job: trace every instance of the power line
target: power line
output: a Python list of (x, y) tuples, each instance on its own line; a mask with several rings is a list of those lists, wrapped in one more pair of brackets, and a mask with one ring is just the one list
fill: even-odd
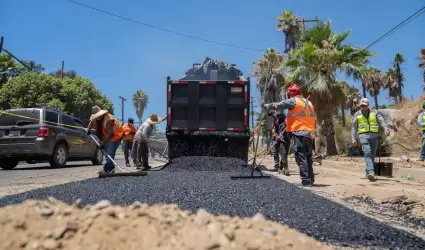
[(370, 47), (377, 43), (381, 41), (385, 38), (396, 32), (396, 31), (400, 29), (418, 17), (422, 14), (425, 13), (425, 10), (421, 11), (423, 12), (417, 14), (417, 15), (413, 17), (409, 20), (407, 22), (407, 19), (403, 22), (398, 25), (388, 32), (387, 33), (387, 34), (383, 36), (379, 39), (374, 42), (370, 45), (367, 47)]
[(407, 24), (425, 12), (425, 6), (423, 7), (410, 16), (386, 33), (377, 39), (365, 48), (364, 47), (363, 51), (366, 50), (372, 46), (379, 42), (393, 33), (399, 29), (403, 26)]
[(262, 52), (263, 50), (245, 47), (240, 46), (236, 45), (228, 44), (216, 41), (206, 39), (174, 31), (166, 29), (136, 20), (116, 14), (99, 9), (91, 6), (80, 3), (76, 1), (71, 0), (67, 0), (70, 2), (80, 6), (88, 8), (92, 10), (96, 11), (109, 15), (128, 21), (129, 21), (146, 26), (152, 28), (160, 30), (166, 32), (171, 33), (189, 38), (190, 38), (202, 41), (230, 47), (254, 51), (260, 51)]

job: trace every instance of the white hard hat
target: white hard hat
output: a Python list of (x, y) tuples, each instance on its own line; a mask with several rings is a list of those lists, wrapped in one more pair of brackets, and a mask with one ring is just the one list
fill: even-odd
[(359, 106), (368, 105), (369, 105), (369, 102), (367, 98), (362, 98), (360, 101)]

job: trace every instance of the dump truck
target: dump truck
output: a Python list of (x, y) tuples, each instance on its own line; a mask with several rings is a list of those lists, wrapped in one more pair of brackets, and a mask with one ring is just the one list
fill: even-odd
[(207, 57), (202, 64), (198, 63), (193, 64), (192, 68), (185, 72), (185, 76), (174, 80), (167, 76), (167, 110), (169, 114), (167, 122), (166, 135), (168, 142), (168, 154), (170, 159), (186, 156), (199, 156), (232, 157), (247, 161), (250, 135), (249, 121), (250, 107), (250, 79), (242, 77), (242, 72), (233, 64), (222, 61), (213, 60)]

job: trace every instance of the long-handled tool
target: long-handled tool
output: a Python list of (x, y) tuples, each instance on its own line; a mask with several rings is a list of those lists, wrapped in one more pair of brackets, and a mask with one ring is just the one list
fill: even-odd
[(147, 176), (147, 172), (145, 171), (135, 171), (125, 170), (117, 164), (115, 160), (107, 153), (97, 140), (97, 139), (90, 134), (89, 135), (93, 141), (97, 144), (98, 147), (102, 149), (103, 154), (113, 163), (115, 167), (114, 170), (117, 169), (118, 169), (122, 172), (115, 173), (117, 172), (100, 172), (99, 174), (99, 178), (111, 177), (120, 176)]

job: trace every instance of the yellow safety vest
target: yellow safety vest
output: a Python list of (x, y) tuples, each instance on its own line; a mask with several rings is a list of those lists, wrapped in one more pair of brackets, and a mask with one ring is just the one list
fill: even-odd
[(423, 130), (421, 131), (425, 131), (425, 113), (423, 113), (421, 114), (422, 118), (422, 121), (424, 125), (423, 125), (421, 129)]
[(367, 119), (363, 114), (361, 111), (358, 111), (356, 115), (357, 117), (358, 128), (357, 133), (359, 134), (371, 132), (376, 133), (380, 132), (379, 131), (379, 126), (377, 120), (376, 112), (370, 111), (369, 114), (369, 118)]

